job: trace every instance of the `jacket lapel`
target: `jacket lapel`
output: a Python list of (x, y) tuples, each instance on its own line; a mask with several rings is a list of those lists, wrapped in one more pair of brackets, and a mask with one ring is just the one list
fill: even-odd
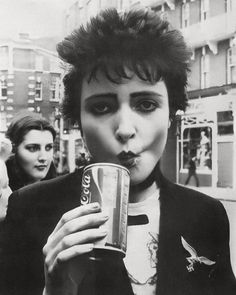
[(158, 257), (157, 272), (157, 295), (166, 294), (185, 294), (184, 288), (188, 288), (186, 278), (186, 268), (183, 248), (181, 242), (181, 223), (183, 219), (175, 193), (174, 185), (167, 180), (161, 175), (160, 188), (160, 219), (159, 242), (157, 257)]

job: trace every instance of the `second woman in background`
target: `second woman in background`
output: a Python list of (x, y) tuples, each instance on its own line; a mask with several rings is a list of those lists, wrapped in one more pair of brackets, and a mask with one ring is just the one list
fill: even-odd
[(13, 148), (13, 154), (6, 162), (9, 180), (9, 185), (12, 191), (16, 190), (26, 185), (40, 181), (44, 179), (50, 179), (56, 177), (56, 170), (53, 161), (53, 144), (55, 139), (56, 133), (53, 127), (46, 119), (35, 113), (27, 111), (19, 113), (12, 121), (6, 133), (6, 137), (11, 140)]

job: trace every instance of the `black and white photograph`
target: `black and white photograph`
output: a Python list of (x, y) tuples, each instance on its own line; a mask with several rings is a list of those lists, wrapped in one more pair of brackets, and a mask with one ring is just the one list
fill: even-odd
[(236, 295), (236, 0), (0, 0), (0, 295)]

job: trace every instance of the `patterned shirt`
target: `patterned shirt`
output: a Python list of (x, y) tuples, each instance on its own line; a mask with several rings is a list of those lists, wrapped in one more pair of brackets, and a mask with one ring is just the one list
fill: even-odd
[(144, 201), (136, 203), (129, 203), (129, 218), (136, 219), (137, 221), (128, 226), (127, 247), (126, 257), (124, 258), (124, 262), (127, 269), (133, 290), (135, 295), (154, 295), (156, 291), (157, 273), (156, 271), (157, 267), (157, 252), (158, 246), (159, 224), (160, 213), (159, 194), (159, 190), (158, 190)]

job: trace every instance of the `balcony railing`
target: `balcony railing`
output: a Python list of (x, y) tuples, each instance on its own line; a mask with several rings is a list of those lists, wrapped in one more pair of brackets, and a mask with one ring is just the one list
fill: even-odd
[(200, 47), (205, 45), (209, 43), (209, 42), (213, 42), (217, 43), (218, 41), (226, 39), (231, 37), (235, 34), (236, 28), (236, 11), (233, 11), (226, 13), (212, 17), (203, 21), (182, 29), (182, 32), (190, 46), (194, 48)]
[(129, 2), (130, 6), (132, 7), (136, 5), (140, 5), (141, 4), (142, 6), (149, 7), (156, 7), (161, 5), (166, 4), (171, 8), (169, 9), (174, 9), (175, 5), (175, 0), (147, 0), (137, 1), (133, 0)]

